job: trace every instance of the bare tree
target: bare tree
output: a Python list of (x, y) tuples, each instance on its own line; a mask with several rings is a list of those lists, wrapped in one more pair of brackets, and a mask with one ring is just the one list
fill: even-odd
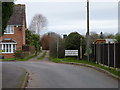
[(111, 33), (104, 33), (105, 40), (106, 39), (114, 39), (115, 37), (115, 35)]
[(46, 17), (41, 14), (38, 14), (34, 16), (29, 27), (29, 30), (36, 34), (40, 34), (40, 31), (47, 26), (48, 21)]

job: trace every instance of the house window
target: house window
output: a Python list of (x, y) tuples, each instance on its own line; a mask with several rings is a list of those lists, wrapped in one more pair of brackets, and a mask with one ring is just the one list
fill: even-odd
[(8, 25), (5, 30), (4, 34), (14, 34), (14, 26), (12, 25)]
[(2, 53), (14, 53), (16, 50), (16, 44), (0, 44), (0, 50), (2, 50)]

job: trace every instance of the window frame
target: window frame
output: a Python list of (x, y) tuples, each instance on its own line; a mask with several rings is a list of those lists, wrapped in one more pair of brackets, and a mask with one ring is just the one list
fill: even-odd
[[(14, 25), (7, 25), (6, 29), (5, 30), (4, 34), (14, 34)], [(6, 31), (7, 31), (7, 32), (6, 33)], [(12, 31), (12, 32), (11, 33), (11, 31)]]
[[(3, 43), (1, 44), (2, 46), (2, 50), (5, 50), (3, 51), (5, 52), (2, 51), (3, 55), (5, 53), (14, 53), (16, 50), (16, 44), (14, 43)], [(12, 46), (15, 46), (15, 50), (14, 52), (14, 47)]]

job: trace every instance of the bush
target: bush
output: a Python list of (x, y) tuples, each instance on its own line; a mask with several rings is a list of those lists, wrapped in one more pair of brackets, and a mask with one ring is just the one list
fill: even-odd
[(21, 50), (15, 52), (15, 57), (20, 59), (24, 59), (25, 57), (29, 56), (29, 52), (25, 52)]
[(115, 38), (119, 44), (120, 42), (120, 34), (117, 34), (115, 37)]

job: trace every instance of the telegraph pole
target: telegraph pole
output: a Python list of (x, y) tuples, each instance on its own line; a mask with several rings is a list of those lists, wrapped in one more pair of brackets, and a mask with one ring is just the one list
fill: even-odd
[(87, 50), (88, 62), (90, 60), (89, 56), (90, 52), (90, 47), (89, 43), (90, 45), (89, 36), (89, 0), (87, 0), (87, 36), (86, 34), (87, 42)]
[(87, 33), (89, 37), (89, 0), (87, 0)]
[(59, 46), (59, 36), (57, 36), (57, 58), (58, 60), (58, 56)]

